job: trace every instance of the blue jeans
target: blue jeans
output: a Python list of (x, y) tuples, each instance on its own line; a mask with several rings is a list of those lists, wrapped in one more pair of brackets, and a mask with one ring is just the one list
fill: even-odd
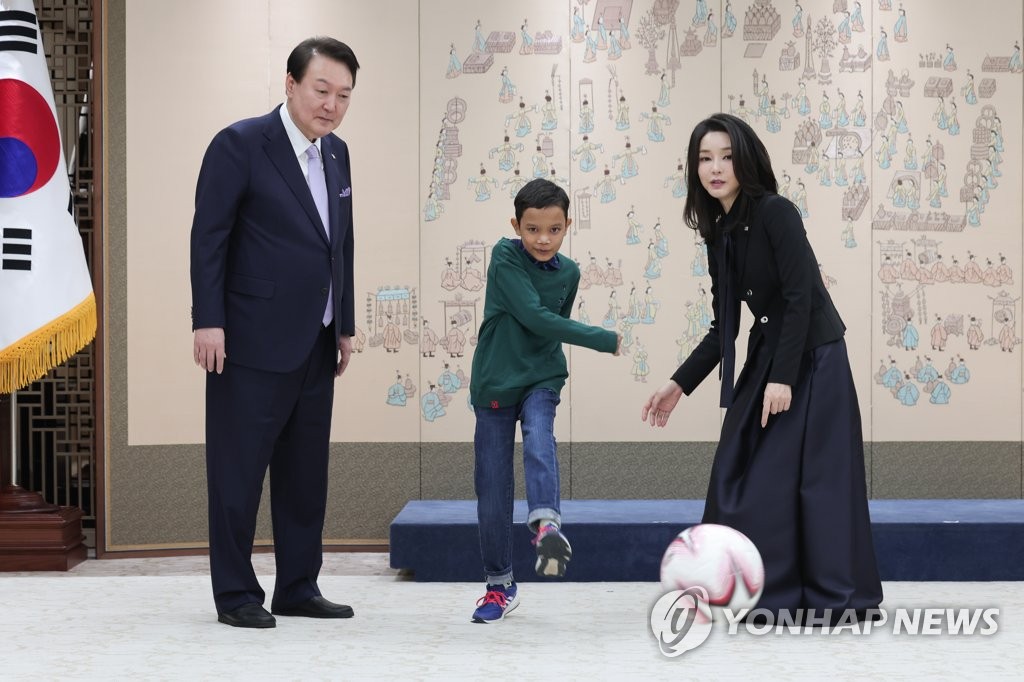
[(555, 439), (553, 430), (556, 408), (560, 401), (559, 395), (551, 389), (539, 389), (528, 394), (518, 406), (493, 409), (476, 407), (475, 454), (475, 489), (478, 500), (478, 519), (481, 550), (487, 583), (500, 584), (512, 581), (512, 538), (514, 495), (514, 477), (513, 458), (516, 422), (520, 421), (523, 436), (524, 468), (528, 509), (527, 524), (534, 530), (543, 518), (560, 524), (560, 482)]

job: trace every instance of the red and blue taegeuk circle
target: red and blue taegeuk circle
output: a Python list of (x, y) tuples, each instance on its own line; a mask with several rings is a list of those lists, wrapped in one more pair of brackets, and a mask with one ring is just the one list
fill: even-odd
[(35, 88), (21, 80), (13, 79), (0, 79), (0, 198), (13, 198), (30, 194), (49, 182), (56, 170), (60, 155), (60, 144), (59, 133), (54, 116), (47, 102)]

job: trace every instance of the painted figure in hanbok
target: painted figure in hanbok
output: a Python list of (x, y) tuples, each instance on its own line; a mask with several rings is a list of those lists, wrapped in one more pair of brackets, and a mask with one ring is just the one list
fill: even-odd
[(918, 280), (919, 267), (915, 261), (911, 252), (907, 251), (901, 264), (899, 276), (905, 280)]
[(909, 381), (910, 377), (906, 375), (906, 382), (896, 392), (896, 397), (902, 405), (909, 406), (915, 406), (920, 396), (920, 391), (914, 384)]
[(671, 103), (669, 82), (666, 73), (662, 71), (660, 78), (660, 86), (659, 97), (657, 101), (657, 105), (663, 107), (667, 106)]
[(423, 211), (425, 221), (429, 222), (438, 219), (443, 211), (443, 204), (436, 199), (434, 195), (433, 189), (431, 189), (425, 204)]
[(732, 36), (734, 34), (737, 27), (737, 20), (731, 9), (731, 3), (727, 0), (725, 7), (722, 33), (722, 37), (725, 38)]
[(898, 42), (906, 42), (908, 37), (908, 30), (905, 10), (900, 6), (898, 18), (894, 26), (894, 40)]
[(648, 259), (645, 266), (644, 277), (648, 279), (655, 279), (660, 277), (661, 271), (660, 259), (658, 256), (655, 242), (653, 240), (648, 243)]
[(817, 146), (816, 142), (812, 141), (809, 142), (808, 151), (808, 160), (805, 166), (805, 172), (810, 173), (814, 173), (818, 170), (820, 158), (820, 151)]
[(890, 57), (887, 41), (887, 33), (883, 30), (880, 29), (880, 35), (875, 52), (878, 61), (888, 61)]
[(853, 125), (857, 127), (864, 127), (866, 124), (866, 114), (864, 100), (862, 92), (858, 90), (857, 102), (856, 102), (852, 113), (853, 119)]
[(628, 130), (630, 126), (629, 109), (625, 96), (621, 94), (617, 106), (617, 110), (615, 122), (616, 129), (621, 131)]
[(831, 105), (827, 93), (823, 93), (823, 99), (819, 107), (819, 124), (822, 130), (825, 130), (831, 128), (833, 123), (831, 113)]
[(854, 223), (852, 219), (847, 221), (847, 223), (841, 235), (841, 240), (845, 248), (855, 248), (857, 244), (854, 234)]
[(534, 40), (528, 30), (527, 23), (524, 19), (524, 22), (521, 26), (521, 44), (519, 53), (523, 55), (533, 54), (533, 48)]
[(641, 324), (653, 324), (655, 320), (660, 303), (653, 298), (652, 288), (649, 286), (645, 289), (644, 300), (643, 314), (641, 318)]
[(653, 226), (655, 251), (658, 258), (665, 258), (668, 254), (668, 242), (661, 227), (660, 220)]
[(837, 89), (838, 96), (835, 111), (835, 122), (837, 127), (844, 127), (850, 124), (850, 120), (847, 108), (845, 96), (841, 89)]
[(906, 203), (906, 207), (911, 210), (915, 211), (920, 208), (920, 188), (912, 177), (907, 180), (908, 184), (905, 189)]
[(850, 17), (850, 24), (852, 31), (859, 32), (863, 32), (865, 28), (862, 6), (860, 2), (854, 2), (854, 9)]
[(948, 337), (948, 333), (940, 316), (936, 316), (936, 324), (931, 328), (930, 338), (932, 349), (938, 351), (943, 351), (947, 342)]
[(951, 283), (964, 283), (964, 271), (960, 266), (957, 258), (953, 255), (952, 260), (952, 264), (948, 269), (948, 281)]
[(770, 91), (765, 77), (761, 78), (760, 86), (756, 86), (754, 93), (758, 98), (758, 115), (763, 115), (767, 112), (770, 102)]
[(612, 176), (607, 165), (604, 170), (604, 177), (596, 186), (601, 203), (609, 203), (615, 200), (616, 196), (615, 181), (620, 179), (620, 175)]
[(792, 102), (793, 105), (801, 116), (807, 116), (811, 111), (811, 107), (807, 93), (806, 84), (803, 80), (799, 81), (798, 91)]
[(1001, 119), (997, 116), (993, 116), (991, 123), (991, 143), (999, 153), (1004, 151), (1002, 132)]
[(547, 174), (548, 170), (547, 158), (543, 152), (541, 145), (538, 143), (535, 148), (535, 152), (531, 158), (533, 171), (532, 172), (534, 178), (542, 178)]
[(545, 102), (541, 109), (542, 117), (541, 129), (547, 131), (556, 130), (558, 121), (557, 108), (550, 94), (545, 93)]
[(610, 62), (618, 59), (622, 56), (622, 47), (618, 37), (614, 31), (609, 33), (608, 44), (608, 53), (607, 57)]
[(383, 346), (388, 353), (395, 353), (399, 352), (401, 345), (402, 337), (400, 328), (394, 321), (391, 313), (387, 313), (383, 333)]
[(446, 350), (451, 357), (463, 357), (464, 349), (467, 339), (465, 333), (459, 328), (456, 321), (452, 320), (451, 326), (445, 337), (445, 344)]
[(1002, 157), (996, 149), (994, 145), (989, 145), (988, 150), (988, 159), (991, 169), (991, 175), (995, 177), (1001, 177), (1002, 173), (997, 166), (1003, 161)]
[(483, 35), (481, 21), (477, 19), (474, 32), (474, 37), (473, 52), (484, 53), (486, 52), (486, 42)]
[(508, 127), (511, 122), (515, 120), (515, 129), (517, 137), (523, 137), (530, 133), (532, 129), (532, 123), (528, 113), (536, 111), (536, 106), (528, 108), (521, 96), (517, 111), (505, 117), (505, 126)]
[(897, 101), (896, 103), (895, 112), (892, 117), (895, 121), (896, 129), (900, 134), (908, 134), (909, 130), (902, 101)]
[(585, 32), (585, 50), (583, 58), (583, 63), (590, 63), (596, 61), (596, 53), (598, 49), (597, 35), (591, 31), (588, 27)]
[(606, 259), (606, 266), (604, 280), (603, 279), (605, 285), (611, 287), (621, 286), (623, 283), (621, 268), (621, 260), (619, 260), (617, 264), (613, 264), (610, 259)]
[(954, 100), (950, 102), (950, 112), (947, 123), (947, 130), (950, 135), (958, 135), (960, 131), (960, 125), (958, 119), (957, 106)]
[(640, 117), (649, 119), (648, 129), (647, 134), (650, 141), (657, 142), (665, 141), (663, 126), (671, 124), (671, 118), (659, 112), (656, 105), (653, 105), (651, 113), (643, 112)]
[(420, 351), (423, 358), (434, 357), (435, 350), (439, 339), (436, 333), (430, 328), (428, 320), (422, 320), (422, 325), (420, 345)]
[(450, 58), (446, 74), (446, 78), (452, 79), (460, 75), (462, 71), (462, 64), (457, 55), (455, 46), (451, 43), (450, 48)]
[(802, 180), (797, 180), (797, 188), (793, 194), (792, 201), (799, 211), (802, 218), (809, 218), (809, 212), (807, 204), (807, 198), (806, 189)]
[(942, 68), (947, 71), (955, 71), (957, 67), (954, 51), (952, 47), (947, 43), (946, 48), (947, 52), (944, 58)]
[(781, 131), (781, 118), (784, 116), (788, 118), (788, 108), (779, 108), (774, 97), (772, 96), (766, 118), (766, 127), (768, 132), (776, 133)]
[(439, 375), (437, 384), (439, 389), (446, 393), (454, 393), (462, 387), (461, 379), (452, 371), (447, 363), (445, 362), (443, 372)]
[(642, 146), (635, 150), (633, 150), (630, 142), (627, 136), (624, 151), (611, 157), (613, 162), (617, 161), (621, 159), (622, 163), (620, 177), (624, 180), (637, 176), (639, 171), (638, 165), (634, 157), (636, 153), (646, 154), (646, 147)]
[(837, 149), (837, 156), (835, 162), (834, 182), (836, 186), (845, 187), (849, 184), (847, 173), (846, 159), (842, 151)]
[(434, 385), (430, 383), (430, 390), (424, 393), (421, 399), (421, 411), (424, 418), (427, 422), (432, 422), (446, 414), (443, 403)]
[(603, 15), (598, 18), (598, 49), (605, 50), (608, 48), (609, 38), (609, 33), (604, 23), (604, 18)]
[(796, 37), (802, 37), (804, 33), (802, 18), (803, 11), (801, 6), (798, 1), (795, 5), (795, 13), (791, 23), (793, 35)]
[(662, 187), (671, 187), (672, 196), (676, 198), (684, 198), (687, 193), (686, 176), (683, 164), (680, 162), (677, 166), (676, 172), (666, 178)]
[(951, 390), (947, 384), (939, 378), (935, 382), (931, 391), (930, 403), (942, 405), (950, 403)]
[(648, 354), (644, 346), (638, 343), (636, 352), (634, 355), (634, 359), (632, 371), (635, 381), (641, 382), (645, 383), (650, 372), (650, 368), (647, 361)]
[(996, 267), (996, 272), (997, 280), (1000, 285), (1013, 285), (1013, 272), (1006, 262), (1006, 257), (1000, 253), (999, 255), (1000, 261), (1000, 265)]
[(394, 406), (405, 406), (407, 403), (407, 396), (404, 384), (402, 380), (401, 374), (399, 374), (395, 384), (391, 385), (388, 389), (388, 394), (386, 400), (386, 404)]
[(982, 271), (979, 264), (977, 263), (975, 255), (968, 251), (968, 261), (964, 269), (964, 282), (974, 284), (982, 282)]
[(476, 192), (476, 202), (485, 201), (491, 198), (490, 188), (493, 186), (496, 190), (498, 182), (487, 176), (486, 170), (482, 165), (478, 176), (469, 178), (468, 182), (468, 186)]
[(624, 319), (632, 324), (639, 324), (642, 313), (642, 305), (637, 295), (635, 286), (633, 286), (630, 291), (627, 307), (627, 311), (624, 316)]
[(882, 375), (881, 384), (887, 388), (893, 388), (902, 384), (903, 376), (895, 364), (895, 360), (891, 360), (890, 368)]
[(572, 41), (578, 43), (584, 41), (586, 28), (584, 17), (580, 13), (580, 8), (576, 5), (573, 10), (571, 35), (570, 36)]
[(627, 49), (631, 48), (630, 34), (624, 17), (620, 14), (619, 21), (619, 35), (618, 40), (622, 49)]
[(1009, 60), (1008, 66), (1011, 73), (1017, 73), (1024, 72), (1024, 62), (1022, 62), (1021, 53), (1021, 47), (1019, 42), (1015, 42), (1013, 51)]
[(910, 351), (914, 350), (918, 347), (919, 341), (919, 333), (917, 329), (913, 324), (911, 316), (908, 316), (902, 334), (902, 338), (901, 342), (905, 350)]
[(484, 286), (485, 280), (480, 270), (474, 267), (470, 259), (466, 259), (466, 266), (463, 271), (460, 283), (463, 288), (470, 291), (480, 291)]
[(974, 77), (969, 68), (967, 71), (967, 81), (961, 88), (961, 93), (966, 103), (970, 105), (976, 104), (978, 100), (975, 92)]
[(499, 93), (499, 101), (502, 103), (508, 103), (512, 101), (517, 91), (516, 87), (512, 82), (509, 76), (507, 67), (504, 66), (500, 74), (501, 86)]
[(888, 136), (882, 135), (878, 151), (875, 158), (878, 164), (881, 169), (887, 169), (890, 167), (891, 159), (890, 146)]
[(884, 260), (879, 269), (878, 276), (880, 281), (886, 284), (892, 284), (896, 282), (898, 273), (896, 267), (893, 263), (890, 256), (886, 255)]
[(511, 143), (508, 135), (505, 135), (503, 143), (489, 150), (489, 158), (493, 159), (497, 153), (499, 168), (504, 171), (510, 171), (515, 165), (516, 159), (515, 152), (524, 150), (522, 143)]
[(1000, 347), (1003, 352), (1013, 352), (1014, 346), (1017, 345), (1018, 339), (1015, 334), (1014, 324), (1012, 319), (1006, 322), (1001, 329), (998, 336), (998, 340)]
[(912, 136), (909, 136), (907, 140), (905, 148), (904, 163), (904, 168), (907, 170), (916, 170), (918, 167), (916, 152), (916, 148), (914, 144)]
[(864, 153), (862, 150), (858, 150), (858, 156), (854, 163), (853, 180), (853, 184), (862, 184), (866, 182), (866, 176), (864, 166)]
[(819, 184), (822, 186), (832, 186), (832, 169), (828, 155), (823, 153), (820, 167), (819, 178)]
[(618, 323), (620, 316), (620, 307), (616, 295), (616, 290), (613, 289), (609, 294), (608, 309), (602, 321), (602, 326), (609, 329), (615, 329)]
[(451, 291), (457, 288), (460, 283), (460, 278), (453, 265), (450, 259), (446, 259), (447, 268), (442, 275), (441, 284), (442, 288)]
[(887, 130), (886, 135), (889, 141), (889, 151), (890, 157), (895, 157), (898, 152), (897, 144), (898, 138), (898, 126), (895, 117), (891, 116), (889, 126)]
[(641, 241), (639, 235), (643, 227), (636, 218), (634, 210), (631, 207), (630, 211), (626, 213), (627, 222), (626, 245), (632, 245), (639, 244)]
[(849, 44), (851, 40), (851, 33), (852, 29), (851, 24), (851, 16), (849, 12), (844, 12), (844, 18), (840, 23), (837, 30), (838, 32), (838, 41), (843, 44)]
[(577, 306), (578, 316), (577, 318), (580, 323), (590, 325), (590, 317), (588, 312), (585, 306), (585, 300), (580, 296)]
[(579, 133), (588, 133), (593, 132), (595, 119), (594, 110), (586, 98), (583, 99), (579, 114)]
[(696, 4), (695, 13), (692, 19), (693, 26), (701, 26), (706, 22), (709, 15), (709, 11), (706, 0), (696, 0)]
[(940, 161), (938, 164), (938, 175), (936, 179), (939, 186), (939, 196), (944, 198), (948, 196), (948, 191), (946, 183), (947, 173), (946, 165)]
[(778, 194), (788, 199), (790, 198), (790, 191), (792, 180), (790, 175), (785, 170), (781, 170), (781, 179), (778, 185)]
[(979, 350), (984, 340), (984, 333), (981, 327), (981, 321), (973, 316), (970, 319), (970, 325), (967, 332), (967, 340), (970, 350)]
[(589, 142), (589, 135), (584, 135), (581, 144), (571, 152), (573, 159), (580, 157), (579, 167), (581, 171), (586, 172), (593, 171), (596, 167), (596, 157), (594, 153), (595, 149), (603, 152), (603, 144), (596, 144)]
[(705, 46), (712, 47), (717, 45), (718, 33), (718, 29), (713, 18), (713, 12), (709, 12), (707, 19), (705, 35), (704, 34), (703, 43)]
[(704, 277), (708, 272), (708, 256), (706, 243), (702, 240), (695, 243), (695, 254), (691, 264), (691, 274), (695, 277)]
[(932, 278), (936, 283), (949, 281), (949, 269), (943, 262), (942, 258), (943, 258), (942, 254), (937, 254), (937, 259), (932, 266)]

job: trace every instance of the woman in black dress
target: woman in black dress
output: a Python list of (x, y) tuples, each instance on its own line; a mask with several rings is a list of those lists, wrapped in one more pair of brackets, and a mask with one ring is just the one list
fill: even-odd
[[(873, 549), (866, 493), (860, 413), (844, 339), (845, 327), (826, 290), (797, 208), (779, 194), (767, 151), (752, 129), (739, 118), (719, 112), (698, 124), (691, 135), (688, 153), (685, 222), (707, 242), (715, 318), (704, 338), (668, 381), (648, 399), (641, 416), (653, 426), (664, 426), (683, 393), (689, 395), (716, 366), (720, 366), (722, 407), (727, 408), (711, 472), (703, 522), (731, 526), (748, 536), (758, 548), (765, 563), (765, 588), (757, 607), (771, 611), (816, 609), (818, 619), (830, 608), (833, 623), (849, 608), (860, 616), (881, 604), (882, 592)], [(734, 387), (733, 377), (741, 301), (754, 313), (745, 362)]]

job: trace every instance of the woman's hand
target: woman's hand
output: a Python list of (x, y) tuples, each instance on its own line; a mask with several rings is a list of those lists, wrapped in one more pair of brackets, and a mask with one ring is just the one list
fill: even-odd
[(789, 410), (792, 399), (792, 395), (790, 386), (776, 383), (768, 383), (765, 390), (763, 404), (763, 409), (761, 423), (762, 428), (766, 427), (768, 420), (769, 414), (777, 414)]
[(669, 380), (664, 386), (655, 391), (645, 404), (642, 411), (642, 421), (649, 421), (652, 427), (656, 426), (661, 427), (665, 426), (672, 411), (675, 407), (683, 393), (682, 389), (674, 380)]

